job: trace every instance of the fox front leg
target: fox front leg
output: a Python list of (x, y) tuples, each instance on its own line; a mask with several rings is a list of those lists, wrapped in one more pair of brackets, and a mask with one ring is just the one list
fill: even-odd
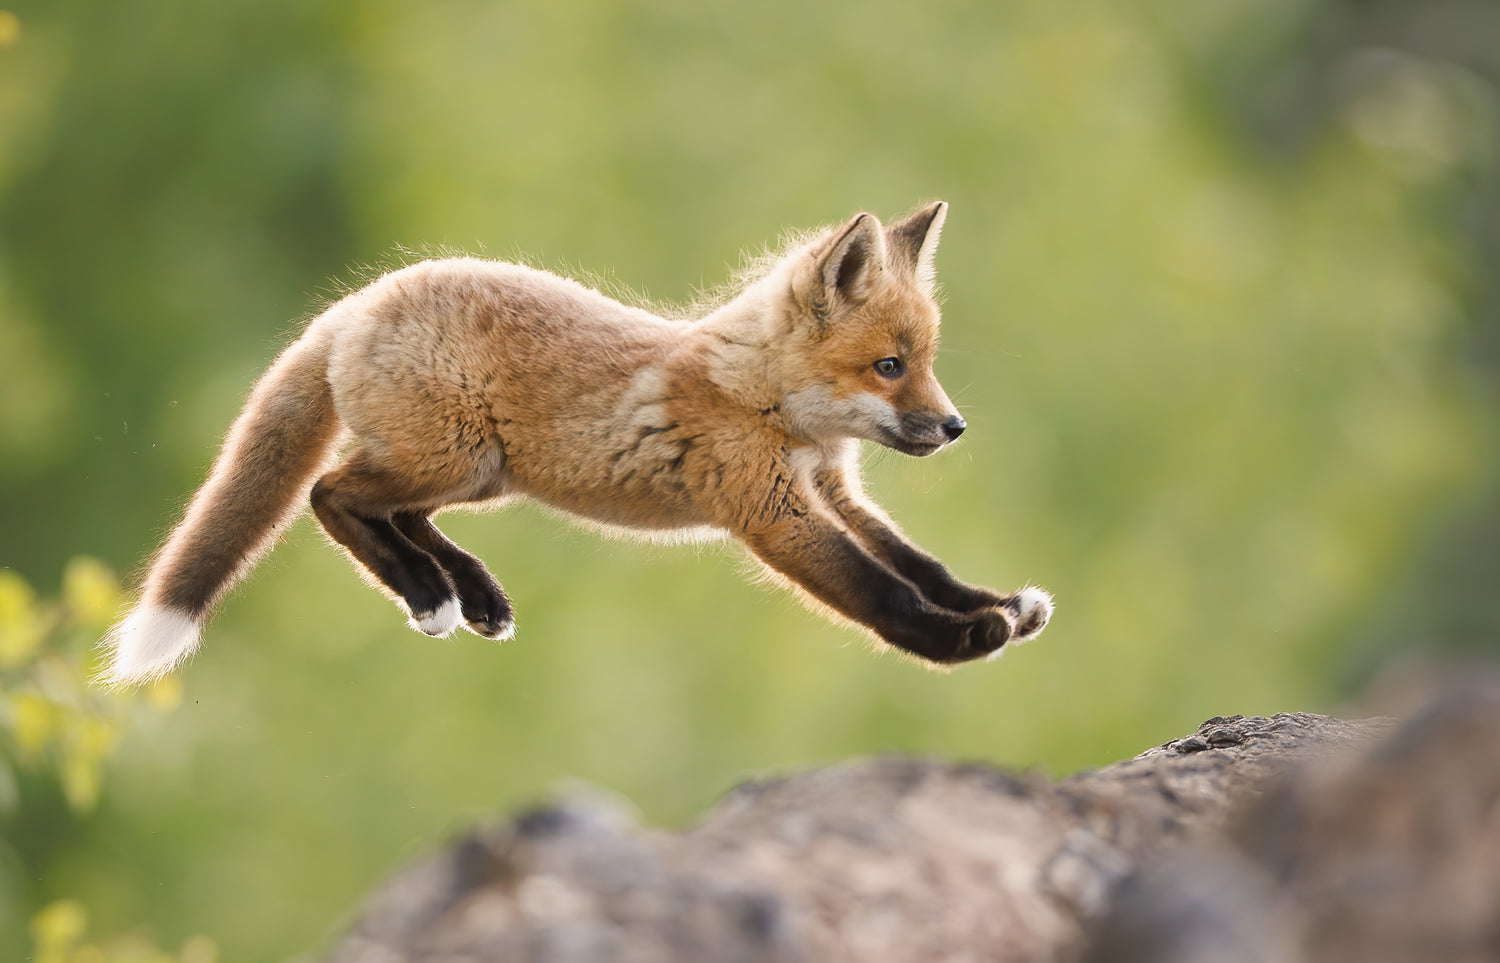
[(965, 613), (941, 606), (929, 599), (916, 585), (881, 562), (830, 520), (810, 510), (794, 514), (760, 531), (741, 536), (758, 559), (794, 582), (818, 601), (846, 617), (868, 627), (889, 644), (936, 664), (956, 664), (994, 654), (1016, 634), (1011, 612), (998, 606)]
[(818, 473), (814, 480), (818, 492), (825, 502), (872, 554), (920, 589), (928, 599), (940, 606), (962, 612), (973, 612), (1001, 607), (1010, 613), (1014, 624), (1014, 641), (1026, 641), (1040, 633), (1052, 615), (1051, 595), (1033, 586), (1008, 595), (960, 581), (937, 559), (904, 537), (878, 509), (874, 508), (842, 469), (830, 469)]

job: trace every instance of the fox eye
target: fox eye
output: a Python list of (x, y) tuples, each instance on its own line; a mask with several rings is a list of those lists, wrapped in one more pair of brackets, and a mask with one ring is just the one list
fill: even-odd
[(875, 362), (873, 367), (877, 373), (886, 378), (895, 378), (901, 376), (904, 372), (904, 366), (900, 359), (893, 357), (888, 357)]

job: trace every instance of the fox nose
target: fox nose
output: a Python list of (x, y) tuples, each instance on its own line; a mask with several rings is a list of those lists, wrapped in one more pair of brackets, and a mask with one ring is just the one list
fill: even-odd
[(943, 422), (941, 426), (949, 441), (955, 440), (963, 433), (966, 428), (966, 423), (961, 417), (954, 415)]

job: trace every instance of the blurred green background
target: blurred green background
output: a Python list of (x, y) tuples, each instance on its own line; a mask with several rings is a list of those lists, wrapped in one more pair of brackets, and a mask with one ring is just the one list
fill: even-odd
[[(12, 659), (0, 705), (0, 957), (28, 953), (28, 925), (59, 933), (55, 959), (96, 960), (63, 938), (84, 907), (90, 934), (134, 934), (184, 960), (280, 960), (317, 950), (375, 881), (456, 830), (581, 779), (627, 795), (653, 823), (683, 824), (740, 779), (875, 751), (915, 751), (1067, 774), (1178, 736), (1212, 714), (1336, 709), (1379, 665), (1440, 650), (1494, 647), (1500, 525), (1496, 399), (1500, 7), (1490, 3), (1256, 0), (645, 3), (35, 0), (0, 11), (0, 556), (14, 626), (44, 625), (52, 655)], [(147, 556), (203, 474), (252, 380), (321, 303), (408, 251), (446, 247), (596, 273), (661, 301), (685, 301), (782, 233), (870, 210), (888, 218), (935, 197), (953, 205), (938, 260), (946, 301), (940, 376), (972, 426), (960, 447), (927, 461), (869, 451), (869, 487), (912, 536), (969, 579), (1007, 589), (1032, 580), (1056, 593), (1058, 615), (1042, 639), (995, 662), (940, 675), (884, 653), (747, 579), (733, 547), (665, 548), (602, 540), (534, 508), (446, 519), (448, 533), (489, 562), (518, 605), (520, 636), (499, 647), (466, 634), (441, 642), (412, 633), (304, 518), (221, 612), (176, 690), (123, 702), (78, 687), (81, 661), (110, 608), (107, 567), (127, 575)], [(67, 727), (70, 751), (39, 750), (28, 712)]]

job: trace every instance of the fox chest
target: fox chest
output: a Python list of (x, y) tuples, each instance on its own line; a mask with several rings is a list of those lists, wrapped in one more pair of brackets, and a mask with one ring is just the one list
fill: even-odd
[(707, 404), (694, 389), (702, 379), (666, 378), (648, 370), (637, 375), (623, 392), (610, 399), (581, 393), (558, 403), (549, 419), (502, 423), (509, 488), (579, 516), (613, 525), (656, 530), (709, 527), (742, 529), (746, 514), (780, 502), (777, 479), (787, 479), (785, 439), (768, 430), (765, 417), (729, 404)]

